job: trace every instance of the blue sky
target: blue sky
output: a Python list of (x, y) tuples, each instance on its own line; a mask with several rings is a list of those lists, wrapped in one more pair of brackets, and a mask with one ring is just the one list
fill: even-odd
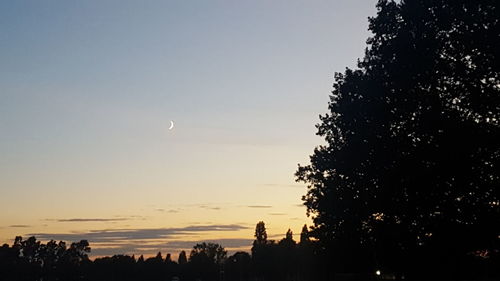
[[(305, 163), (315, 146), (322, 142), (315, 134), (318, 115), (326, 111), (334, 73), (353, 66), (363, 54), (368, 33), (367, 17), (375, 15), (375, 1), (357, 0), (327, 1), (1, 1), (0, 6), (0, 156), (0, 211), (0, 242), (10, 242), (14, 235), (39, 233), (59, 235), (72, 232), (85, 234), (91, 229), (155, 229), (188, 227), (194, 223), (234, 225), (246, 225), (233, 231), (213, 232), (189, 239), (252, 239), (252, 227), (260, 220), (265, 220), (273, 233), (284, 233), (289, 226), (299, 233), (301, 225), (309, 222), (305, 215), (305, 207), (297, 207), (306, 188), (293, 182), (297, 163)], [(145, 218), (133, 220), (113, 221), (118, 216)], [(77, 224), (58, 220), (89, 219)], [(174, 130), (167, 130), (171, 119), (175, 122)], [(255, 205), (269, 206), (265, 208), (250, 208)]]

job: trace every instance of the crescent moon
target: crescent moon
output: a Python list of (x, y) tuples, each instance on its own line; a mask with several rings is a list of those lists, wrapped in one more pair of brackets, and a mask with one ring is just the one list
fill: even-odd
[(172, 130), (174, 126), (174, 123), (171, 119), (170, 124), (170, 125), (168, 129), (171, 130)]

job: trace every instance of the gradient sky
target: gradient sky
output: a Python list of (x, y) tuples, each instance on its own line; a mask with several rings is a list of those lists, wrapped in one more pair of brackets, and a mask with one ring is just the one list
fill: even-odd
[[(298, 163), (305, 164), (314, 147), (323, 141), (315, 135), (319, 114), (325, 113), (334, 73), (355, 65), (357, 59), (363, 56), (368, 26), (367, 17), (375, 14), (375, 1), (360, 0), (300, 1), (234, 1), (198, 0), (180, 1), (21, 1), (0, 1), (0, 243), (12, 243), (14, 236), (36, 234), (40, 239), (75, 240), (89, 239), (95, 255), (170, 252), (175, 256), (180, 249), (190, 250), (194, 241), (217, 241), (230, 250), (249, 249), (255, 225), (260, 220), (265, 221), (271, 238), (280, 239), (289, 227), (297, 234), (304, 223), (310, 224), (300, 198), (306, 191), (305, 186), (294, 182), (294, 173)], [(175, 129), (168, 131), (170, 119), (175, 121)]]

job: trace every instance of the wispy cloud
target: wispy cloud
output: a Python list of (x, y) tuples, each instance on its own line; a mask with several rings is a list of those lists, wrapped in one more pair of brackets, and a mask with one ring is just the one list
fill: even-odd
[(248, 227), (234, 224), (228, 225), (196, 225), (179, 228), (156, 228), (134, 229), (115, 229), (93, 230), (87, 232), (77, 233), (31, 233), (30, 236), (35, 236), (43, 240), (47, 240), (52, 239), (56, 240), (71, 241), (87, 240), (95, 242), (101, 242), (121, 240), (154, 239), (170, 238), (181, 235), (188, 235), (201, 232), (215, 232), (236, 231), (249, 228)]
[(127, 218), (73, 218), (69, 219), (56, 219), (54, 220), (48, 219), (49, 221), (64, 222), (110, 222), (123, 221), (130, 220)]
[(285, 213), (269, 213), (269, 215), (278, 216), (288, 215)]
[[(134, 229), (110, 229), (92, 230), (85, 232), (78, 233), (74, 232), (70, 233), (35, 233), (27, 234), (27, 236), (34, 236), (41, 240), (54, 240), (71, 241), (88, 240), (92, 248), (92, 256), (98, 256), (118, 254), (151, 254), (159, 251), (173, 253), (177, 253), (181, 250), (190, 249), (194, 245), (203, 241), (194, 240), (180, 240), (187, 236), (191, 236), (206, 232), (224, 232), (248, 229), (249, 227), (243, 225), (235, 224), (220, 225), (218, 224), (208, 224), (206, 225), (194, 225), (177, 228), (156, 228)], [(252, 243), (252, 239), (228, 238), (226, 239), (205, 240), (202, 242), (211, 242), (218, 243), (230, 250), (248, 250)]]
[(203, 209), (214, 210), (220, 210), (223, 208), (216, 206), (211, 206), (203, 205), (198, 206)]
[(177, 213), (182, 209), (177, 208), (179, 209), (170, 209), (158, 208), (156, 209), (155, 210), (155, 211), (169, 213)]
[(15, 228), (26, 228), (31, 226), (29, 225), (11, 225), (8, 227)]
[(204, 242), (217, 243), (227, 248), (237, 248), (244, 247), (252, 245), (253, 239), (231, 238), (227, 238), (223, 239), (217, 239), (198, 241), (190, 241), (176, 240), (167, 242), (167, 246), (174, 248), (179, 248), (181, 249), (190, 248), (196, 244)]
[(272, 208), (272, 206), (268, 205), (249, 205), (245, 207), (252, 208)]
[(233, 252), (243, 250), (247, 250), (251, 247), (253, 240), (251, 239), (237, 238), (224, 238), (222, 239), (215, 239), (199, 241), (200, 240), (176, 240), (163, 242), (159, 241), (151, 243), (146, 243), (143, 241), (127, 241), (127, 243), (117, 243), (113, 242), (109, 243), (91, 244), (92, 250), (92, 255), (99, 256), (121, 254), (151, 254), (160, 251), (163, 253), (171, 253), (175, 254), (180, 252), (181, 250), (185, 250), (189, 251), (195, 245), (199, 243), (205, 242), (218, 243), (230, 252)]
[(285, 233), (282, 233), (278, 234), (274, 234), (268, 235), (268, 238), (273, 238), (277, 239), (281, 238), (285, 238), (286, 234)]

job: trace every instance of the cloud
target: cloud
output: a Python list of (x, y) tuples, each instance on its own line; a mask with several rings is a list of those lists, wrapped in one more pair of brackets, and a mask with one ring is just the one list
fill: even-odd
[(223, 208), (215, 206), (213, 207), (204, 205), (200, 205), (199, 208), (207, 209), (212, 210), (220, 210)]
[(40, 240), (59, 240), (72, 242), (76, 241), (85, 240), (89, 241), (92, 249), (91, 254), (92, 257), (119, 254), (139, 254), (152, 255), (160, 251), (164, 253), (171, 253), (175, 254), (181, 251), (190, 249), (195, 245), (202, 242), (207, 242), (218, 243), (230, 251), (248, 250), (252, 243), (252, 239), (233, 238), (213, 239), (209, 239), (201, 241), (196, 238), (193, 240), (179, 240), (184, 237), (199, 234), (205, 232), (224, 232), (248, 229), (249, 227), (237, 224), (229, 224), (225, 225), (213, 224), (205, 225), (193, 225), (177, 228), (158, 228), (136, 229), (112, 229), (92, 230), (85, 232), (78, 233), (74, 232), (70, 233), (37, 233), (25, 234), (28, 236), (34, 236)]
[(153, 210), (160, 212), (173, 213), (179, 213), (182, 209), (179, 208), (171, 209), (157, 208)]
[(286, 213), (269, 213), (269, 215), (277, 216), (288, 215)]
[(61, 222), (108, 222), (123, 221), (130, 220), (127, 218), (74, 218), (70, 219), (57, 219), (52, 221)]
[(249, 205), (246, 207), (251, 208), (272, 208), (272, 206), (268, 205)]
[(29, 225), (11, 225), (8, 227), (15, 228), (26, 228), (31, 226)]
[(203, 232), (215, 232), (236, 231), (244, 229), (248, 229), (248, 227), (234, 224), (230, 224), (228, 225), (195, 225), (179, 228), (157, 228), (135, 229), (115, 229), (93, 230), (87, 232), (77, 233), (31, 233), (30, 236), (35, 236), (39, 239), (44, 240), (48, 240), (52, 239), (56, 240), (71, 241), (88, 240), (92, 242), (108, 242), (120, 240), (156, 239), (170, 238), (181, 235), (188, 235)]
[(242, 250), (249, 250), (253, 241), (252, 239), (236, 238), (225, 238), (221, 239), (213, 239), (200, 241), (198, 240), (191, 241), (187, 240), (159, 241), (152, 243), (146, 243), (143, 241), (127, 241), (127, 243), (111, 243), (91, 244), (92, 250), (91, 252), (93, 256), (100, 256), (120, 254), (133, 254), (138, 255), (143, 254), (150, 255), (155, 254), (160, 251), (165, 254), (168, 253), (176, 254), (183, 250), (187, 251), (189, 255), (189, 250), (195, 245), (203, 242), (210, 243), (218, 243), (231, 253)]
[(282, 234), (276, 234), (268, 235), (268, 238), (283, 238), (287, 235), (284, 233), (280, 233)]
[(222, 239), (215, 239), (199, 241), (190, 241), (176, 240), (167, 242), (166, 245), (173, 248), (185, 249), (186, 248), (191, 248), (195, 245), (199, 243), (205, 242), (208, 243), (216, 243), (226, 248), (237, 248), (244, 247), (252, 245), (252, 244), (254, 240), (252, 239), (236, 238), (226, 238)]

